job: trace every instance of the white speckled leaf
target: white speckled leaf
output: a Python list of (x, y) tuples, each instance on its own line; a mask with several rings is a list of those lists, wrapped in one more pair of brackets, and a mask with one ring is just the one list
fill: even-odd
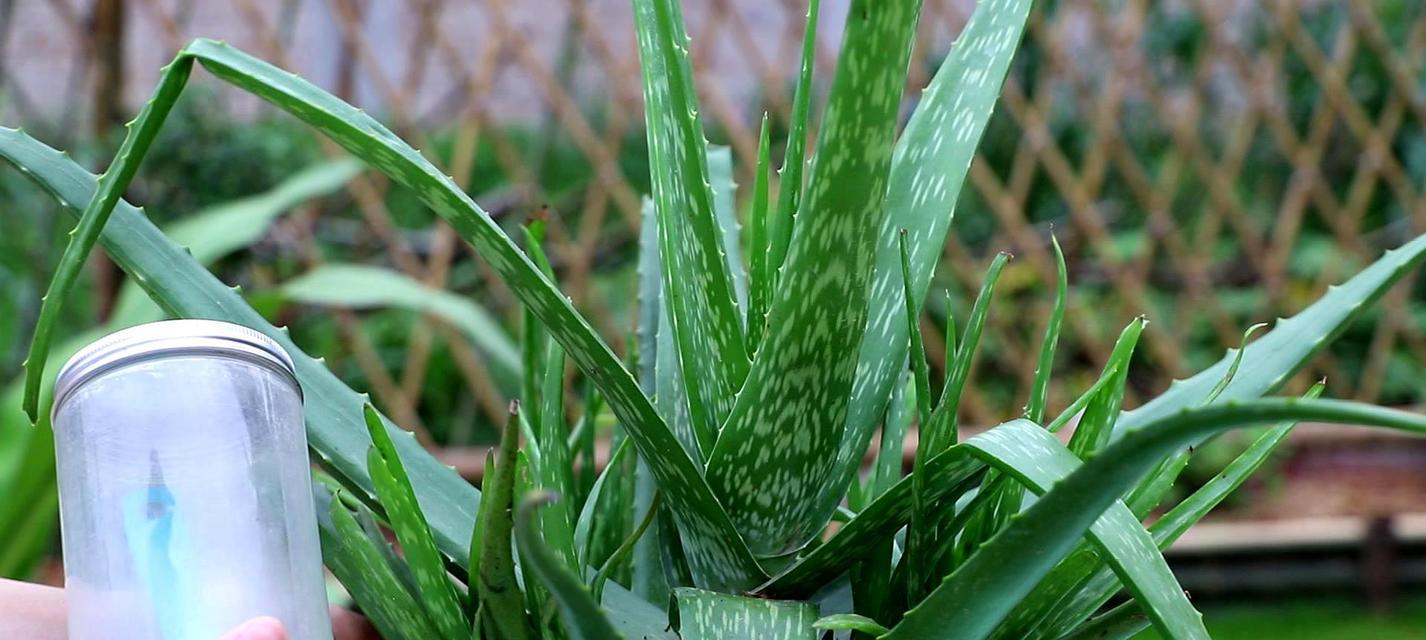
[(819, 528), (817, 499), (837, 475), (832, 464), (841, 442), (865, 315), (877, 230), (881, 224), (897, 116), (920, 3), (913, 0), (855, 0), (852, 6), (805, 197), (768, 316), (767, 331), (752, 370), (708, 460), (706, 476), (751, 547), (758, 553), (774, 553), (803, 542)]
[[(1020, 38), (1031, 6), (1031, 0), (981, 0), (917, 107), (900, 138), (893, 159), (887, 205), (887, 216), (881, 227), (866, 330), (863, 337), (850, 408), (836, 464), (848, 481), (869, 442), (903, 364), (908, 339), (896, 236), (901, 228), (908, 231), (913, 287), (923, 297), (942, 249), (960, 191), (980, 138), (991, 115)], [(830, 482), (818, 508), (829, 518), (847, 482)]]
[(645, 113), (654, 203), (659, 223), (665, 306), (669, 312), (678, 361), (697, 365), (680, 368), (694, 431), (710, 439), (732, 406), (733, 398), (748, 372), (748, 356), (714, 203), (714, 192), (709, 180), (708, 149), (697, 114), (696, 96), (688, 61), (687, 40), (679, 8), (674, 0), (633, 0), (644, 89)]
[[(713, 192), (713, 202), (726, 262), (732, 281), (737, 308), (745, 313), (748, 306), (748, 277), (743, 265), (741, 246), (741, 226), (738, 220), (735, 203), (735, 197), (737, 185), (734, 180), (732, 151), (729, 147), (721, 145), (709, 145), (707, 151), (710, 184)], [(741, 312), (739, 317), (747, 319)]]
[(681, 640), (817, 640), (817, 632), (812, 625), (818, 618), (817, 608), (809, 602), (773, 600), (725, 594), (690, 588), (679, 588), (675, 592), (680, 622), (679, 633)]

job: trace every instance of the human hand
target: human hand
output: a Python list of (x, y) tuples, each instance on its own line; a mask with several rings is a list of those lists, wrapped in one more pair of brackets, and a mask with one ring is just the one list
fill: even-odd
[[(380, 640), (374, 628), (361, 616), (343, 608), (332, 606), (331, 615), (334, 640)], [(289, 640), (280, 620), (269, 617), (259, 617), (245, 623), (223, 636), (219, 640)]]

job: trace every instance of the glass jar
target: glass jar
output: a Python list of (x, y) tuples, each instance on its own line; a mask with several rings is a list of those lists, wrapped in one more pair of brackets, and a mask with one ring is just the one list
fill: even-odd
[(143, 324), (95, 342), (71, 358), (58, 375), (52, 415), (56, 445), (70, 640), (212, 640), (253, 617), (270, 616), (281, 620), (293, 640), (331, 639), (302, 410), (302, 398), (290, 356), (272, 339), (248, 328), (216, 321), (178, 320)]

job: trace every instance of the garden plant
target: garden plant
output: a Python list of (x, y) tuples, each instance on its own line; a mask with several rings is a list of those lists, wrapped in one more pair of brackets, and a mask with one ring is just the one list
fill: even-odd
[[(789, 141), (775, 182), (765, 123), (744, 234), (732, 206), (730, 172), (715, 170), (700, 120), (680, 6), (673, 0), (634, 0), (653, 187), (642, 228), (632, 362), (622, 362), (559, 290), (532, 224), (518, 243), (453, 181), (372, 117), (293, 75), (217, 41), (195, 40), (168, 66), (108, 169), (98, 177), (18, 130), (0, 129), (0, 155), (80, 218), (45, 299), (27, 366), (26, 410), (37, 420), (58, 309), (96, 241), (168, 314), (241, 323), (270, 335), (293, 353), (306, 401), (309, 441), (323, 481), (318, 498), (325, 562), (386, 638), (815, 638), (824, 635), (911, 638), (1127, 638), (1150, 625), (1167, 638), (1207, 638), (1202, 621), (1159, 553), (1244, 481), (1302, 419), (1426, 431), (1426, 417), (1361, 404), (1311, 398), (1267, 399), (1321, 347), (1426, 255), (1426, 236), (1397, 248), (1296, 315), (1131, 412), (1120, 410), (1131, 356), (1146, 319), (1129, 321), (1099, 378), (1057, 413), (1045, 405), (1068, 285), (1063, 259), (1024, 415), (962, 440), (956, 414), (1005, 255), (993, 259), (971, 312), (949, 331), (947, 375), (934, 392), (917, 323), (971, 158), (994, 106), (1030, 10), (1030, 0), (982, 0), (903, 127), (899, 117), (920, 4), (917, 0), (853, 0), (815, 142), (807, 148), (818, 1), (810, 3)], [(296, 116), (390, 179), (413, 190), (488, 262), (524, 304), (517, 402), (477, 491), (323, 367), (121, 198), (196, 65)], [(1231, 428), (1270, 426), (1216, 477), (1175, 505), (1161, 505), (1197, 445)], [(611, 455), (596, 474), (595, 425), (605, 406), (616, 420)], [(576, 413), (564, 406), (567, 360), (585, 397)], [(919, 433), (910, 473), (903, 472), (902, 443), (913, 424)], [(871, 470), (858, 472), (879, 433)]]

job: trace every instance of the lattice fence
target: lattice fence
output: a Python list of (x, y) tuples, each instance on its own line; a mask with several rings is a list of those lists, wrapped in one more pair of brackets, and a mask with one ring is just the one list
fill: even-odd
[[(1041, 1), (962, 200), (938, 280), (961, 317), (992, 251), (1014, 252), (978, 370), (978, 391), (966, 402), (967, 422), (993, 422), (1017, 410), (1026, 392), (1052, 274), (1051, 229), (1067, 249), (1075, 288), (1070, 300), (1059, 403), (1094, 375), (1122, 325), (1140, 313), (1150, 318), (1129, 401), (1213, 360), (1252, 323), (1291, 313), (1390, 247), (1426, 230), (1426, 96), (1426, 10), (1408, 0), (1368, 2), (1201, 0)], [(627, 1), (559, 0), (452, 2), (437, 0), (236, 0), (225, 4), (180, 0), (0, 0), (0, 121), (76, 135), (134, 110), (173, 51), (195, 35), (222, 38), (291, 69), (380, 115), (437, 159), (498, 216), (548, 216), (553, 252), (567, 290), (613, 344), (625, 340), (629, 295), (613, 274), (627, 271), (644, 191), (641, 91)], [(765, 110), (785, 128), (804, 12), (802, 1), (711, 0), (685, 3), (699, 85), (711, 138), (734, 149), (739, 182), (750, 185), (758, 116)], [(1400, 286), (1297, 382), (1326, 375), (1333, 395), (1402, 403), (1419, 402), (1426, 314), (1420, 286)], [(366, 256), (432, 284), (476, 291), (493, 307), (510, 313), (510, 297), (487, 271), (478, 283), (450, 280), (458, 265), (478, 265), (443, 224), (412, 229), (393, 208), (384, 181), (363, 177), (349, 186), (349, 201), (380, 244)], [(399, 419), (419, 426), (424, 363), (434, 343), (449, 345), (471, 391), (494, 416), (502, 406), (479, 357), (448, 328), (420, 322), (403, 361), (395, 365), (358, 331), (356, 315), (339, 313), (348, 342), (335, 356), (357, 365)], [(909, 108), (969, 14), (970, 0), (927, 0), (907, 101)], [(846, 1), (824, 1), (816, 71), (830, 79)], [(945, 306), (935, 299), (925, 327), (933, 354), (940, 350)], [(248, 119), (264, 113), (256, 102), (223, 92), (231, 116)], [(553, 190), (547, 177), (561, 168), (576, 179)], [(309, 266), (322, 260), (322, 252), (308, 249), (301, 258)], [(480, 175), (499, 175), (498, 185), (480, 184)]]

